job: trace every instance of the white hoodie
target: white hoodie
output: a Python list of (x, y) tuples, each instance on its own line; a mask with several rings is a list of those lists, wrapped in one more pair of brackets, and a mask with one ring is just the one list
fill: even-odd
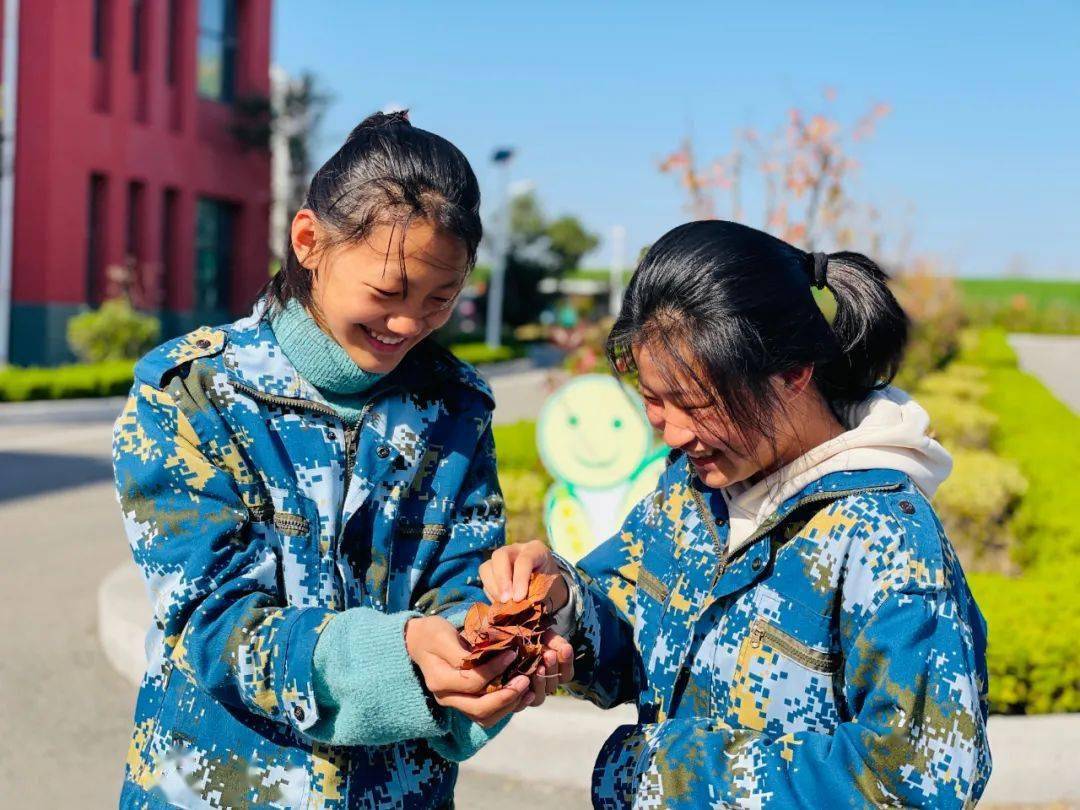
[(780, 504), (826, 474), (840, 471), (874, 469), (894, 469), (907, 474), (928, 499), (953, 468), (951, 457), (939, 443), (927, 435), (930, 421), (928, 413), (906, 393), (896, 387), (888, 387), (839, 413), (847, 432), (818, 446), (755, 484), (739, 483), (721, 490), (728, 507), (730, 521), (728, 545), (729, 552), (740, 547)]

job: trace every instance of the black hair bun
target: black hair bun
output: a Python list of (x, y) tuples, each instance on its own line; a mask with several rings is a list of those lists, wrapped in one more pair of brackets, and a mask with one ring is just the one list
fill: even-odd
[(353, 131), (371, 129), (395, 125), (402, 125), (411, 126), (409, 119), (409, 111), (406, 109), (386, 113), (382, 112), (378, 112), (371, 115), (364, 119)]

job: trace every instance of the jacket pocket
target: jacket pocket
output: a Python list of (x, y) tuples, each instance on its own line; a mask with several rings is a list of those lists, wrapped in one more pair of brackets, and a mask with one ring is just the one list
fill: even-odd
[(778, 736), (795, 732), (831, 733), (840, 721), (836, 697), (839, 686), (840, 656), (830, 651), (811, 646), (759, 615), (751, 623), (739, 647), (735, 666), (727, 690), (728, 723)]
[(805, 644), (782, 630), (763, 617), (759, 617), (752, 623), (747, 642), (752, 649), (763, 647), (774, 650), (807, 669), (831, 675), (839, 670), (840, 658), (837, 654), (816, 649)]
[(275, 509), (266, 523), (256, 525), (255, 530), (269, 533), (269, 539), (279, 554), (279, 586), (283, 591), (288, 604), (300, 606), (324, 606), (339, 610), (343, 608), (339, 579), (334, 570), (331, 545), (328, 538), (321, 537), (318, 515), (314, 508), (305, 509), (309, 504), (301, 500), (289, 509)]
[(642, 568), (639, 573), (637, 585), (638, 589), (659, 603), (664, 603), (668, 595), (668, 587), (655, 575), (646, 569)]

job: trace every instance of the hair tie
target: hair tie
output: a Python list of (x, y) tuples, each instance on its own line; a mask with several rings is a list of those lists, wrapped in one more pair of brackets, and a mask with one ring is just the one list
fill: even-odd
[(812, 286), (818, 289), (824, 289), (827, 285), (827, 280), (826, 276), (829, 259), (828, 254), (820, 252), (815, 252), (809, 255), (812, 260), (811, 281)]

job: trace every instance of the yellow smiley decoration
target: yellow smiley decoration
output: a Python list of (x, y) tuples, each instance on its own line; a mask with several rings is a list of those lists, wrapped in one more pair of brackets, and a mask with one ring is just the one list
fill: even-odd
[(554, 393), (545, 404), (537, 423), (537, 441), (541, 460), (556, 482), (548, 491), (545, 507), (545, 520), (550, 542), (554, 550), (572, 561), (576, 561), (614, 534), (634, 504), (653, 489), (664, 466), (665, 450), (655, 448), (653, 431), (645, 417), (643, 404), (635, 391), (611, 376), (592, 374), (577, 377)]

